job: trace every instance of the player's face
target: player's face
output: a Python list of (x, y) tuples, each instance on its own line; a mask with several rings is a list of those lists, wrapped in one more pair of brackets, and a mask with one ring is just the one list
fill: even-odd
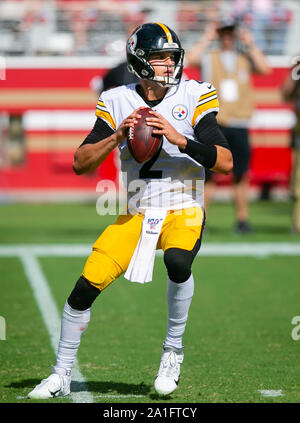
[(169, 52), (156, 52), (151, 55), (149, 59), (149, 64), (153, 67), (156, 76), (160, 76), (167, 77), (173, 76), (174, 71), (175, 67), (175, 58), (173, 53)]

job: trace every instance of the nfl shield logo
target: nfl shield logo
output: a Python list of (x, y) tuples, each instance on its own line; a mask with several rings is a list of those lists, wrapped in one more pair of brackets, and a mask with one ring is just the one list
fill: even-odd
[(159, 219), (149, 218), (147, 223), (149, 224), (150, 228), (150, 230), (155, 230), (156, 227), (159, 222)]

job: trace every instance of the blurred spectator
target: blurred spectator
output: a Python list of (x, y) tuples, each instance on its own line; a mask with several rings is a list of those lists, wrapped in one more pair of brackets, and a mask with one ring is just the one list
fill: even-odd
[(204, 19), (205, 17), (205, 6), (200, 3), (200, 4), (193, 2), (194, 3), (188, 2), (183, 1), (179, 3), (178, 9), (176, 15), (177, 29), (180, 33), (196, 29), (199, 24), (198, 14), (202, 13)]
[(251, 29), (257, 45), (259, 46), (261, 50), (268, 54), (277, 55), (283, 54), (286, 40), (286, 35), (289, 21), (291, 20), (291, 12), (282, 6), (283, 2), (279, 3), (273, 0), (234, 0), (233, 7), (233, 16), (241, 22), (243, 22), (248, 25)]
[(296, 123), (292, 131), (291, 146), (293, 148), (294, 158), (293, 163), (292, 182), (291, 186), (294, 203), (293, 202), (292, 225), (292, 231), (295, 233), (300, 233), (300, 56), (298, 56), (298, 61), (292, 68), (282, 86), (282, 92), (284, 100), (290, 102), (294, 105), (296, 117)]
[(178, 2), (176, 15), (177, 29), (180, 33), (188, 33), (194, 31), (201, 32), (204, 28), (207, 21), (214, 21), (223, 9), (223, 0), (203, 0), (198, 2), (184, 1)]
[[(255, 71), (261, 74), (268, 74), (270, 70), (263, 55), (254, 42), (252, 35), (247, 29), (238, 27), (233, 19), (222, 20), (218, 25), (212, 24), (208, 25), (202, 38), (186, 55), (189, 65), (202, 67), (202, 79), (211, 82), (216, 88), (220, 103), (220, 111), (217, 118), (221, 129), (228, 141), (232, 150), (234, 165), (234, 193), (236, 212), (236, 232), (244, 234), (252, 231), (248, 220), (248, 201), (247, 197), (248, 189), (248, 171), (250, 156), (250, 149), (248, 137), (248, 127), (252, 115), (253, 105), (251, 82), (251, 72)], [(212, 172), (208, 171), (206, 176), (205, 197), (205, 207), (208, 208), (213, 193), (214, 185)], [(217, 39), (218, 46), (215, 50), (207, 51), (210, 44)], [(245, 52), (241, 51), (242, 46)]]
[[(140, 80), (132, 73), (128, 71), (127, 62), (125, 56), (125, 47), (124, 49), (124, 60), (119, 64), (113, 68), (109, 70), (107, 74), (102, 78), (93, 78), (91, 85), (92, 89), (100, 95), (102, 91), (122, 85), (126, 85), (132, 83), (136, 83)], [(145, 20), (145, 14), (148, 10), (146, 12), (140, 11), (135, 15), (128, 17), (125, 25), (127, 37), (127, 39), (139, 25), (142, 25)]]
[(277, 5), (275, 8), (274, 0), (253, 0), (250, 9), (253, 15), (253, 23), (252, 30), (257, 43), (261, 49), (269, 54), (283, 54), (286, 31), (287, 26), (285, 20), (285, 10)]
[(27, 45), (26, 52), (28, 54), (43, 54), (47, 49), (47, 43), (52, 34), (55, 29), (53, 23), (54, 17), (52, 13), (51, 5), (45, 0), (37, 0), (36, 2), (28, 1), (28, 6), (23, 16), (21, 27), (24, 32), (26, 36)]
[(88, 46), (87, 27), (87, 21), (85, 18), (85, 8), (80, 10), (75, 10), (71, 13), (70, 18), (70, 30), (72, 31), (74, 38), (74, 47), (73, 54), (79, 54), (87, 52), (89, 48)]
[(0, 0), (0, 54), (29, 54), (63, 54), (80, 55), (107, 54), (108, 45), (125, 37), (124, 26), (145, 7), (149, 7), (154, 11), (148, 20), (152, 20), (154, 16), (161, 20), (163, 15), (168, 15), (168, 19), (175, 20), (178, 31), (182, 33), (185, 47), (190, 46), (194, 41), (194, 33), (203, 31), (206, 22), (214, 20), (217, 15), (232, 12), (236, 18), (245, 23), (252, 29), (257, 44), (268, 54), (284, 54), (284, 48), (286, 44), (286, 33), (290, 31), (294, 34), (289, 38), (292, 44), (299, 45), (299, 33), (296, 26), (288, 26), (293, 12), (297, 16), (299, 8), (299, 1), (290, 1), (287, 6), (285, 0), (217, 0), (153, 2), (149, 0), (6, 0)]

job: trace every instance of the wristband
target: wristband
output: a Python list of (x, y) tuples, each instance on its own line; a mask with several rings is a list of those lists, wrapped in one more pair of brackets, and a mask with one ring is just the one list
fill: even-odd
[(200, 142), (191, 140), (186, 137), (187, 142), (186, 146), (184, 150), (180, 149), (181, 152), (187, 154), (196, 160), (205, 167), (209, 169), (215, 166), (217, 158), (217, 148), (213, 145), (207, 145)]

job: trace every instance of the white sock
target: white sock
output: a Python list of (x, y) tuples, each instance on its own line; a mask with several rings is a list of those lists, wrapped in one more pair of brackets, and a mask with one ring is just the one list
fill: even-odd
[(90, 309), (82, 311), (76, 310), (74, 309), (66, 302), (64, 307), (61, 324), (61, 333), (58, 348), (56, 365), (54, 371), (56, 367), (65, 369), (69, 375), (75, 360), (80, 343), (81, 337), (83, 333), (87, 328), (88, 324), (90, 320)]
[(194, 281), (192, 273), (188, 280), (182, 283), (175, 283), (168, 278), (167, 285), (168, 320), (167, 334), (164, 345), (172, 346), (181, 349), (182, 347), (182, 337), (185, 330), (189, 309), (193, 295), (194, 289)]

